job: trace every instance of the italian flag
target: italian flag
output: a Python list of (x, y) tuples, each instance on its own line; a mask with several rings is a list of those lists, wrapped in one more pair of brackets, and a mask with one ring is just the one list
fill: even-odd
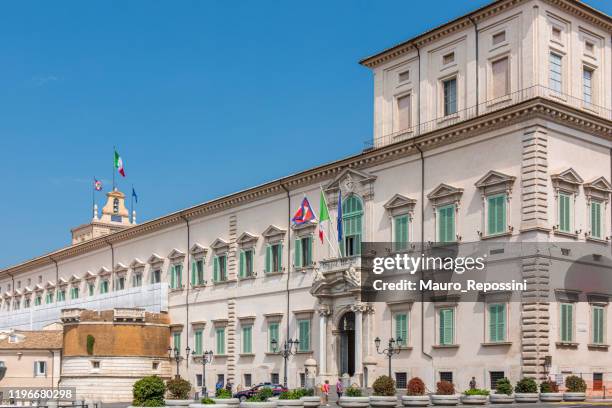
[(330, 220), (328, 207), (326, 202), (325, 195), (321, 188), (320, 198), (319, 217), (318, 229), (319, 237), (322, 243), (324, 243), (325, 233), (326, 235), (325, 228), (329, 228)]
[(117, 151), (115, 149), (114, 154), (114, 165), (115, 167), (121, 175), (122, 177), (126, 177), (122, 158), (121, 157)]

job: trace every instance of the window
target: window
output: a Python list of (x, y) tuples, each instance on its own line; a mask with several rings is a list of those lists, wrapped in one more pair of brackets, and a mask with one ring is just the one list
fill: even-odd
[(303, 373), (299, 373), (299, 380), (300, 386), (301, 388), (305, 388), (306, 382), (306, 378), (305, 373), (301, 372)]
[(104, 280), (100, 282), (100, 294), (104, 294), (108, 293), (109, 289), (109, 284), (108, 280)]
[(79, 296), (79, 288), (77, 287), (72, 287), (70, 290), (70, 298), (73, 299), (77, 299)]
[(95, 284), (93, 283), (88, 283), (88, 294), (89, 296), (93, 296), (95, 292)]
[(254, 275), (253, 258), (254, 260), (253, 253), (253, 249), (245, 249), (240, 251), (239, 270), (239, 277), (243, 278), (252, 276)]
[(454, 340), (454, 308), (443, 308), (439, 310), (439, 345), (452, 345)]
[(18, 298), (13, 300), (13, 310), (19, 310), (20, 308), (20, 298), (19, 300)]
[(562, 57), (559, 55), (554, 53), (550, 53), (549, 60), (549, 87), (553, 90), (557, 92), (562, 92)]
[(457, 83), (456, 78), (453, 78), (443, 81), (443, 89), (444, 111), (444, 115), (447, 116), (453, 114), (457, 112)]
[(271, 375), (270, 379), (272, 384), (278, 384), (279, 382), (279, 373), (271, 373)]
[(137, 273), (133, 275), (133, 282), (132, 286), (135, 287), (141, 287), (142, 285), (142, 273)]
[(294, 264), (296, 268), (307, 267), (312, 265), (312, 236), (307, 236), (305, 237), (299, 237), (295, 239)]
[(269, 323), (268, 328), (268, 351), (271, 352), (275, 352), (273, 345), (273, 341), (279, 342), (279, 323), (277, 322), (272, 322), (274, 323)]
[(408, 343), (408, 315), (405, 313), (399, 313), (395, 315), (395, 339), (398, 345), (402, 346), (406, 346)]
[(153, 284), (160, 283), (161, 281), (161, 270), (159, 269), (154, 269), (151, 275), (151, 283)]
[(452, 53), (445, 54), (442, 59), (443, 59), (443, 64), (446, 65), (451, 63), (455, 61), (455, 56), (454, 52), (450, 52)]
[(410, 78), (410, 71), (408, 70), (401, 72), (398, 74), (398, 78), (400, 83), (408, 81)]
[(506, 194), (495, 195), (487, 197), (487, 231), (488, 235), (492, 235), (504, 233), (506, 232), (506, 208), (507, 198)]
[(456, 240), (455, 229), (455, 220), (456, 204), (450, 204), (438, 208), (438, 241), (442, 243), (454, 242)]
[(46, 361), (35, 361), (34, 364), (34, 370), (35, 376), (46, 376), (47, 372), (47, 366)]
[(92, 365), (92, 369), (100, 369), (100, 361), (91, 361)]
[(492, 43), (493, 45), (497, 45), (505, 41), (506, 37), (506, 35), (505, 31), (504, 31), (497, 33), (492, 36)]
[(46, 295), (46, 304), (54, 303), (53, 302), (53, 292), (47, 292)]
[(583, 71), (583, 99), (585, 103), (590, 104), (592, 103), (593, 96), (592, 92), (592, 88), (593, 70), (584, 66)]
[(396, 388), (399, 389), (406, 389), (407, 385), (407, 373), (405, 372), (396, 372), (395, 375)]
[(492, 371), (488, 374), (490, 374), (490, 388), (492, 389), (496, 389), (497, 383), (501, 379), (505, 378), (505, 372), (503, 371)]
[(506, 304), (488, 304), (489, 326), (489, 342), (504, 342), (506, 339)]
[(599, 201), (592, 200), (590, 204), (590, 221), (591, 237), (600, 239), (604, 238), (602, 236), (602, 203)]
[(453, 381), (453, 373), (451, 372), (445, 371), (439, 373), (440, 377), (440, 381), (446, 381), (452, 383)]
[(173, 264), (170, 268), (170, 288), (173, 289), (181, 288), (182, 286), (182, 265), (180, 264)]
[(216, 354), (219, 355), (225, 355), (225, 328), (216, 328), (215, 332), (216, 336)]
[(491, 65), (492, 79), (492, 98), (498, 98), (504, 96), (510, 93), (509, 66), (509, 61), (508, 57), (494, 61)]
[(362, 220), (363, 214), (363, 205), (361, 199), (354, 195), (350, 195), (342, 204), (342, 218), (343, 240), (342, 251), (345, 256), (355, 256), (361, 253)]
[(57, 296), (57, 300), (58, 302), (62, 302), (66, 300), (66, 293), (65, 289), (61, 289), (60, 291), (59, 289)]
[(593, 375), (593, 391), (602, 391), (603, 389), (603, 373), (599, 372), (594, 372)]
[(198, 285), (203, 285), (204, 283), (204, 259), (200, 258), (198, 259), (193, 261), (192, 264), (192, 275), (191, 282), (193, 286)]
[(227, 281), (227, 255), (223, 254), (224, 255), (218, 255), (213, 258), (213, 282), (220, 282)]
[(31, 302), (30, 298), (26, 298), (24, 301), (24, 308), (30, 308)]
[(572, 233), (571, 220), (571, 216), (572, 198), (571, 194), (559, 192), (558, 197), (558, 226), (560, 231), (565, 232)]
[(282, 243), (278, 242), (279, 243), (269, 244), (266, 246), (265, 269), (266, 273), (281, 272), (282, 270)]
[(119, 276), (116, 280), (116, 285), (115, 290), (121, 290), (125, 289), (125, 276)]
[(586, 41), (585, 42), (585, 51), (588, 53), (593, 54), (594, 52), (594, 44), (592, 42)]
[(181, 332), (174, 332), (172, 333), (173, 339), (173, 349), (175, 349), (179, 351), (180, 353), (181, 349)]
[(409, 129), (411, 125), (411, 100), (410, 95), (405, 95), (397, 98), (397, 130), (401, 131)]
[(41, 296), (36, 296), (34, 302), (34, 306), (40, 306), (42, 302), (42, 300)]
[(157, 370), (159, 369), (159, 365), (160, 363), (155, 361), (155, 362), (152, 363), (152, 370)]
[(298, 337), (299, 341), (298, 350), (303, 352), (310, 351), (310, 328), (311, 324), (310, 320), (303, 319), (298, 321), (298, 326), (299, 330)]
[(202, 374), (196, 374), (196, 386), (198, 387), (202, 387)]
[(400, 251), (408, 249), (409, 235), (409, 223), (410, 219), (408, 215), (404, 214), (393, 217), (394, 241), (394, 246), (396, 251)]
[(203, 329), (199, 329), (195, 331), (194, 336), (194, 344), (195, 342), (194, 350), (194, 354), (197, 355), (202, 355), (203, 349)]
[(561, 29), (558, 27), (552, 27), (552, 35), (553, 39), (558, 40), (562, 39), (561, 38)]
[(592, 306), (592, 344), (604, 344), (604, 338), (605, 328), (604, 321), (605, 311), (603, 307), (599, 306)]
[(560, 322), (561, 334), (560, 332), (562, 342), (573, 342), (573, 304), (569, 303), (562, 303), (560, 306)]
[(245, 354), (251, 354), (252, 352), (252, 331), (253, 327), (252, 325), (242, 326), (242, 353)]
[(242, 376), (244, 377), (243, 382), (244, 380), (244, 386), (247, 387), (251, 387), (252, 385), (252, 376), (250, 373), (246, 373)]

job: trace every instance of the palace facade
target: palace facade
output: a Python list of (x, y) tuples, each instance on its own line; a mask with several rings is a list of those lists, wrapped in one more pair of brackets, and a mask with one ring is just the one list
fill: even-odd
[[(130, 221), (120, 192), (111, 192), (99, 218), (96, 210), (91, 224), (75, 228), (72, 245), (0, 271), (0, 328), (37, 329), (60, 320), (62, 308), (102, 309), (142, 307), (150, 312), (169, 312), (171, 345), (183, 355), (178, 371), (198, 388), (202, 382), (201, 352), (212, 350), (215, 358), (206, 368), (206, 383), (210, 389), (220, 377), (242, 387), (264, 381), (283, 382), (283, 360), (272, 344), (299, 338), (297, 353), (289, 359), (289, 387), (336, 378), (346, 372), (354, 383), (370, 386), (376, 377), (387, 373), (387, 358), (377, 352), (374, 339), (402, 338), (401, 353), (393, 358), (392, 372), (401, 389), (412, 376), (420, 376), (431, 391), (440, 379), (450, 380), (462, 391), (474, 375), (480, 387), (491, 388), (500, 377), (509, 377), (513, 383), (523, 376), (560, 378), (571, 373), (581, 374), (595, 394), (603, 383), (612, 384), (610, 293), (572, 291), (559, 283), (537, 256), (517, 263), (514, 272), (538, 290), (556, 294), (554, 303), (526, 293), (521, 303), (488, 296), (477, 302), (423, 302), (416, 300), (370, 303), (360, 299), (360, 242), (439, 243), (459, 242), (518, 243), (590, 243), (609, 256), (611, 228), (612, 116), (612, 21), (609, 16), (574, 0), (499, 0), (361, 61), (374, 75), (374, 129), (372, 143), (362, 153), (136, 225)], [(316, 222), (294, 227), (289, 220), (305, 195), (316, 210), (322, 185), (334, 220), (339, 192), (342, 197), (344, 234), (341, 255), (318, 241)]]

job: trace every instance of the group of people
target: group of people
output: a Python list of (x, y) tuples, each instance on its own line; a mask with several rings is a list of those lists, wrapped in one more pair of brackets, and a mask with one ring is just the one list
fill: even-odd
[[(325, 380), (324, 384), (321, 386), (321, 390), (325, 406), (329, 406), (329, 399), (330, 385), (329, 380)], [(344, 391), (344, 385), (341, 379), (342, 378), (338, 378), (335, 387), (336, 385), (336, 392), (339, 400), (340, 397), (341, 398)]]
[(231, 393), (232, 391), (233, 385), (229, 379), (228, 380), (224, 387), (224, 384), (222, 379), (219, 379), (215, 386), (215, 389), (218, 390), (224, 388), (228, 391)]

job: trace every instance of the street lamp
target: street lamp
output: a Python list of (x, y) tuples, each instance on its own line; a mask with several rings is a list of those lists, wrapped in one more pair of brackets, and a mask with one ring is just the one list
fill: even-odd
[(205, 380), (206, 382), (206, 375), (205, 377), (206, 369), (206, 365), (211, 363), (213, 359), (213, 351), (211, 350), (209, 351), (204, 351), (201, 358), (202, 362), (202, 397), (207, 397), (208, 395)]
[(380, 349), (381, 341), (380, 337), (376, 337), (375, 341), (376, 349), (379, 354), (385, 354), (388, 358), (388, 375), (391, 379), (392, 375), (391, 360), (393, 355), (399, 354), (401, 350), (401, 345), (403, 341), (401, 337), (398, 337), (397, 340), (391, 338), (388, 340), (388, 344), (387, 348), (381, 351)]
[[(174, 350), (172, 347), (168, 347), (168, 358), (170, 359), (174, 358), (174, 359), (176, 363), (176, 373), (175, 378), (180, 378), (179, 371), (179, 364), (181, 360), (180, 350), (175, 347)], [(191, 350), (188, 345), (185, 350), (187, 358), (188, 358)]]
[(282, 350), (278, 351), (278, 343), (276, 339), (272, 339), (271, 343), (273, 352), (279, 352), (283, 356), (284, 360), (284, 381), (283, 385), (287, 388), (287, 382), (288, 360), (289, 356), (296, 354), (298, 349), (299, 341), (298, 339), (292, 340), (294, 339), (289, 338), (289, 340), (284, 342)]

